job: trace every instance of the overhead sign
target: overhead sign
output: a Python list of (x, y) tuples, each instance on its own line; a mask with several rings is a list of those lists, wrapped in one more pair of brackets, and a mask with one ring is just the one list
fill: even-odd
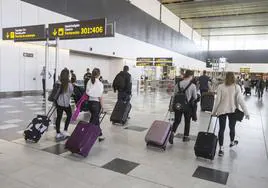
[(140, 57), (136, 59), (137, 63), (136, 61), (136, 66), (154, 66), (154, 58), (153, 58)]
[(155, 62), (168, 63), (173, 63), (173, 58), (155, 58)]
[(154, 63), (152, 62), (136, 62), (136, 66), (154, 66)]
[(213, 64), (212, 66), (212, 62), (210, 58), (209, 57), (206, 61), (206, 68), (212, 68)]
[(173, 66), (173, 58), (155, 58), (155, 66)]
[(250, 68), (240, 68), (240, 73), (250, 73)]
[(54, 39), (58, 37), (60, 39), (75, 39), (90, 38), (94, 38), (105, 37), (106, 33), (106, 19), (104, 18), (102, 19), (97, 19), (85, 21), (66, 22), (64, 23), (49, 24), (49, 37), (50, 39)]
[(35, 41), (46, 40), (46, 32), (45, 25), (36, 25), (32, 26), (17, 27), (9, 28), (3, 28), (2, 33), (2, 39), (5, 40), (24, 41)]

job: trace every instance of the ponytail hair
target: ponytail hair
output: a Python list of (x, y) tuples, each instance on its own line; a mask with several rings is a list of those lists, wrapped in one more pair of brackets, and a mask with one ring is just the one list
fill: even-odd
[(100, 69), (96, 68), (94, 68), (92, 72), (91, 79), (91, 83), (94, 84), (96, 80), (96, 77), (97, 79), (100, 75)]

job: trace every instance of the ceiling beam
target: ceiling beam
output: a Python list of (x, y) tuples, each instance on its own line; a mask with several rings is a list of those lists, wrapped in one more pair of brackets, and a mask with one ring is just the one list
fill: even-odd
[(268, 14), (268, 11), (263, 11), (265, 12), (260, 12), (244, 13), (237, 14), (235, 13), (236, 14), (221, 15), (205, 16), (201, 16), (185, 17), (181, 16), (180, 18), (183, 20), (187, 20), (200, 19), (218, 18), (227, 17), (242, 16), (253, 15), (257, 15)]
[(219, 35), (221, 34), (217, 35), (202, 35), (202, 37), (222, 37), (237, 36), (257, 36), (264, 35), (268, 35), (268, 33), (260, 33), (248, 34), (242, 33), (240, 34), (223, 34)]
[(194, 0), (160, 0), (160, 1), (163, 5), (168, 4), (176, 4), (188, 2), (192, 2)]
[(203, 30), (218, 29), (230, 29), (243, 28), (258, 27), (268, 27), (268, 24), (263, 24), (265, 25), (249, 25), (233, 26), (229, 26), (213, 27), (195, 27), (192, 29), (199, 30)]

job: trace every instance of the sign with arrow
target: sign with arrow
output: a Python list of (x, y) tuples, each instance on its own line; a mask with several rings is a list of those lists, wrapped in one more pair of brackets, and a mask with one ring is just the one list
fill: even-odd
[(24, 41), (37, 41), (46, 40), (46, 32), (45, 25), (36, 25), (32, 26), (15, 27), (11, 28), (3, 28), (2, 33), (2, 39), (5, 40)]
[(104, 18), (102, 19), (96, 19), (84, 21), (80, 21), (70, 22), (61, 23), (49, 24), (49, 39), (54, 39), (58, 37), (60, 39), (74, 39), (91, 38), (95, 38), (106, 37), (106, 19)]

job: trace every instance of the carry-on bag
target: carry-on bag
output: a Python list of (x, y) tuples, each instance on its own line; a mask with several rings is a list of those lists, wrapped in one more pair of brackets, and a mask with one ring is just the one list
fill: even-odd
[(124, 125), (127, 121), (129, 116), (130, 111), (132, 107), (132, 104), (131, 106), (130, 102), (121, 101), (117, 101), (117, 102), (114, 108), (110, 118), (110, 121), (114, 124), (116, 123)]
[(212, 116), (211, 116), (207, 132), (199, 132), (197, 138), (194, 148), (195, 153), (196, 157), (200, 157), (212, 160), (214, 159), (217, 147), (217, 144), (218, 140), (216, 135), (215, 134), (218, 117), (217, 119), (214, 128), (213, 133), (209, 133), (210, 127), (212, 120)]
[(49, 96), (48, 97), (48, 101), (52, 102), (56, 102), (58, 100), (59, 96), (62, 92), (62, 84), (57, 82), (53, 85), (53, 88)]
[(206, 92), (202, 94), (201, 99), (201, 110), (204, 111), (212, 112), (214, 104), (215, 96), (216, 95), (212, 92)]
[(166, 148), (166, 146), (172, 130), (172, 126), (170, 122), (169, 122), (157, 120), (155, 121), (154, 121), (147, 133), (145, 137), (145, 141), (148, 147), (149, 146), (158, 147), (163, 149), (164, 151)]
[[(77, 125), (75, 129), (67, 141), (64, 147), (73, 153), (74, 153), (78, 154), (84, 157), (87, 157), (90, 151), (97, 139), (100, 135), (101, 134), (101, 130), (100, 127), (87, 122), (80, 121)], [(101, 114), (100, 118), (101, 120), (100, 121), (101, 123), (106, 114), (106, 112), (105, 112)]]
[(56, 106), (53, 105), (50, 109), (47, 115), (37, 115), (26, 128), (24, 132), (24, 139), (27, 141), (29, 141), (37, 143), (41, 138), (45, 131), (46, 132), (48, 129), (49, 125), (51, 121), (50, 119), (56, 109)]

